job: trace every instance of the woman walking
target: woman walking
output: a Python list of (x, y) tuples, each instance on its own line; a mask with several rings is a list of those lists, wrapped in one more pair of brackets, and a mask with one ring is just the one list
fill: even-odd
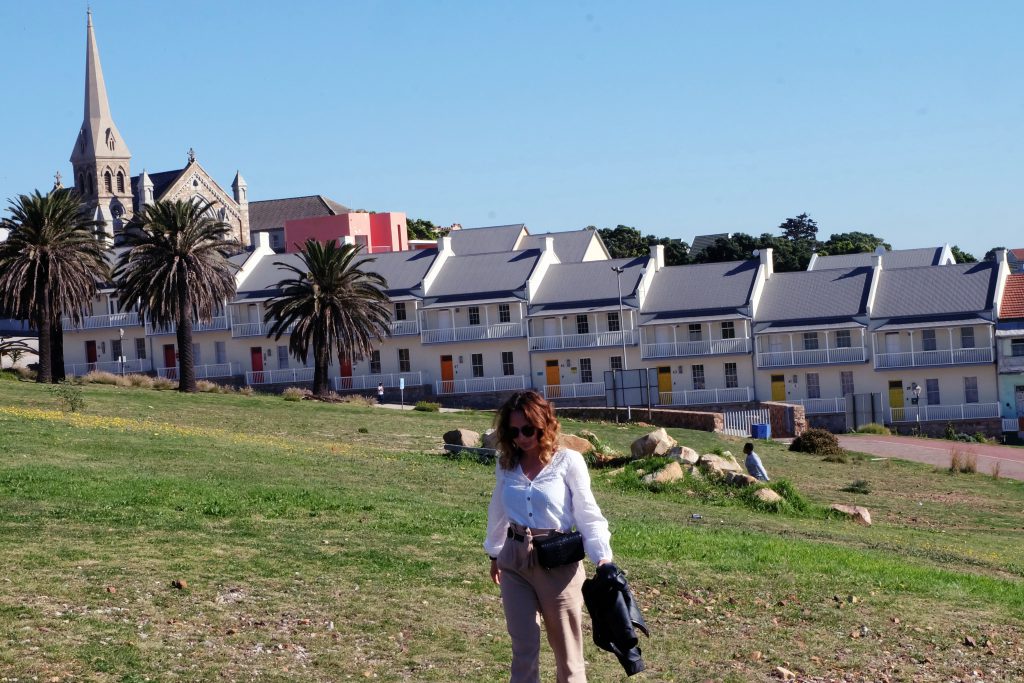
[(583, 656), (582, 617), (582, 586), (585, 574), (579, 560), (551, 568), (542, 567), (533, 543), (574, 528), (581, 532), (586, 553), (597, 566), (612, 561), (609, 527), (592, 494), (589, 473), (581, 453), (557, 446), (559, 425), (551, 405), (536, 392), (528, 391), (514, 394), (500, 410), (495, 421), (500, 453), (496, 470), (496, 483), (489, 506), (487, 538), (484, 547), (491, 559), (490, 578), (500, 586), (507, 627), (513, 644), (510, 683), (539, 683), (540, 618), (555, 656), (558, 683), (581, 683), (586, 681)]

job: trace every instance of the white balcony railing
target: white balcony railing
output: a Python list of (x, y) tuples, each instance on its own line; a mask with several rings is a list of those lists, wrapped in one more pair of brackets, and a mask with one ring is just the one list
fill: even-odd
[(912, 351), (892, 353), (880, 353), (875, 356), (875, 368), (898, 368), (922, 366), (951, 365), (981, 363), (989, 363), (993, 361), (993, 353), (990, 347), (948, 349), (929, 351)]
[[(193, 333), (228, 329), (228, 320), (226, 316), (213, 317), (210, 321), (193, 321)], [(145, 334), (153, 336), (176, 334), (176, 326), (159, 327), (150, 322), (146, 322), (145, 329)]]
[(408, 372), (404, 373), (372, 374), (346, 377), (336, 377), (332, 379), (332, 386), (335, 391), (374, 389), (381, 383), (386, 388), (399, 388), (400, 379), (404, 379), (406, 387), (423, 385), (422, 372)]
[(748, 387), (704, 389), (668, 392), (659, 392), (659, 405), (700, 405), (749, 402), (754, 400), (754, 394), (752, 388)]
[(641, 350), (644, 359), (709, 355), (750, 353), (751, 347), (751, 339), (747, 337), (738, 338), (680, 342), (667, 342), (647, 344), (643, 344)]
[(1016, 432), (1021, 431), (1020, 426), (1020, 418), (1002, 418), (1002, 432)]
[(72, 376), (82, 376), (90, 372), (97, 371), (108, 372), (116, 374), (125, 374), (143, 372), (144, 366), (148, 362), (144, 359), (128, 359), (123, 362), (115, 361), (106, 361), (90, 363), (85, 363), (65, 364), (65, 374)]
[[(221, 377), (229, 377), (235, 374), (233, 363), (220, 363), (216, 364), (194, 365), (195, 379), (203, 379)], [(177, 381), (179, 377), (179, 370), (178, 366), (157, 368), (157, 376)]]
[(526, 377), (513, 375), (499, 377), (456, 380), (440, 380), (435, 383), (436, 393), (440, 395), (518, 390), (526, 388)]
[(603, 382), (590, 382), (588, 383), (565, 384), (553, 385), (544, 385), (543, 390), (543, 394), (546, 399), (558, 399), (577, 398), (601, 396), (605, 396), (605, 386)]
[(922, 405), (890, 408), (890, 422), (939, 421), (990, 418), (1000, 418), (1000, 403), (970, 403), (955, 405)]
[(302, 368), (256, 371), (246, 371), (246, 383), (250, 385), (293, 383), (313, 382), (314, 367)]
[(638, 330), (623, 330), (621, 331), (608, 331), (584, 334), (575, 334), (531, 337), (530, 342), (530, 350), (548, 350), (586, 348), (592, 348), (606, 346), (620, 346), (624, 343), (628, 345), (635, 345), (639, 337)]
[(422, 343), (438, 343), (500, 339), (519, 337), (525, 336), (525, 325), (520, 322), (511, 322), (487, 325), (475, 325), (467, 327), (428, 329), (424, 329), (420, 331)]
[[(232, 325), (231, 330), (231, 334), (233, 338), (259, 336), (266, 337), (272, 328), (272, 323), (266, 322), (256, 322), (254, 323), (240, 323)], [(291, 324), (286, 330), (286, 334), (290, 334), (295, 329), (295, 324)]]
[(820, 398), (789, 400), (785, 402), (802, 405), (805, 409), (805, 414), (817, 414), (844, 413), (846, 410), (846, 401), (845, 397), (836, 397), (834, 398)]
[(62, 317), (62, 328), (66, 331), (137, 326), (141, 324), (141, 320), (138, 312), (125, 312), (106, 315), (92, 316), (88, 316), (84, 317), (80, 324), (73, 324), (70, 318), (66, 317)]
[(390, 324), (390, 335), (393, 336), (414, 335), (420, 332), (418, 320), (402, 320), (400, 321), (392, 321)]
[(758, 367), (763, 368), (861, 362), (867, 360), (867, 348), (862, 346), (842, 347), (825, 349), (797, 350), (771, 352), (757, 351), (757, 357)]

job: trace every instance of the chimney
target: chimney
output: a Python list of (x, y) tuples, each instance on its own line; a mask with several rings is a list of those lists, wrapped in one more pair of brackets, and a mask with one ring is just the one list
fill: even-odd
[(877, 271), (881, 271), (883, 268), (883, 254), (876, 253), (872, 255), (872, 264), (873, 268)]
[(270, 245), (271, 239), (268, 231), (257, 231), (252, 233), (254, 237), (254, 245), (256, 249), (270, 249)]
[(451, 237), (446, 235), (442, 237), (438, 240), (438, 252), (452, 252)]
[(760, 259), (760, 263), (764, 270), (766, 280), (770, 278), (774, 273), (773, 258), (773, 248), (763, 248), (758, 250), (758, 255)]
[(650, 259), (654, 262), (655, 270), (656, 272), (665, 266), (665, 249), (664, 245), (656, 244), (650, 246)]
[(554, 253), (554, 238), (550, 236), (546, 236), (544, 239), (544, 251)]

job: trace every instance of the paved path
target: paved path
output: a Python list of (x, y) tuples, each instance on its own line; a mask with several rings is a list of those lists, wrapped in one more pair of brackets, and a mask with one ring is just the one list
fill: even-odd
[(949, 468), (952, 448), (975, 454), (977, 459), (977, 472), (989, 475), (998, 462), (1000, 477), (1024, 480), (1024, 448), (911, 437), (862, 434), (864, 435), (839, 435), (839, 441), (844, 448), (883, 457), (897, 458), (930, 464), (943, 468)]

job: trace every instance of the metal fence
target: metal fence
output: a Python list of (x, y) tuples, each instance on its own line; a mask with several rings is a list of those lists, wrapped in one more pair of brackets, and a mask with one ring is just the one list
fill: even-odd
[(750, 436), (750, 426), (754, 424), (770, 424), (770, 410), (766, 408), (759, 409), (728, 411), (723, 412), (724, 422), (724, 433), (739, 436)]

